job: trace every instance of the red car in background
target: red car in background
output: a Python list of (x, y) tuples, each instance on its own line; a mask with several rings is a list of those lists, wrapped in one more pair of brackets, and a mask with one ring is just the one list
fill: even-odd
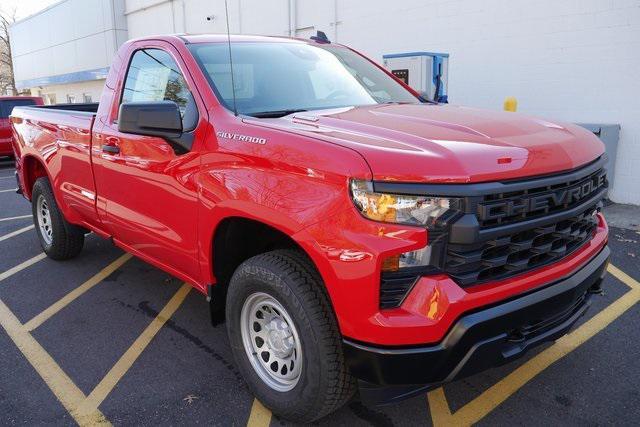
[(43, 105), (43, 101), (41, 97), (18, 96), (12, 96), (8, 97), (0, 97), (0, 157), (6, 156), (13, 157), (14, 155), (12, 144), (12, 134), (10, 124), (9, 117), (14, 107), (19, 106)]

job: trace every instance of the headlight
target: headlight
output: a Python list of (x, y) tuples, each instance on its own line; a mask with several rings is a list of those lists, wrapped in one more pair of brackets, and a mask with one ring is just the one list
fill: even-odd
[(352, 180), (350, 185), (352, 198), (359, 211), (367, 218), (379, 221), (412, 225), (433, 226), (437, 220), (455, 211), (459, 199), (427, 196), (415, 196), (380, 193), (373, 192), (372, 182), (359, 180)]
[[(420, 226), (435, 230), (440, 225), (456, 216), (461, 209), (462, 203), (461, 199), (425, 195), (417, 196), (374, 192), (372, 182), (353, 179), (350, 183), (351, 194), (354, 204), (364, 217), (378, 221)], [(413, 271), (417, 274), (426, 267), (430, 266), (433, 249), (432, 241), (424, 248), (387, 257), (382, 262), (382, 274)]]

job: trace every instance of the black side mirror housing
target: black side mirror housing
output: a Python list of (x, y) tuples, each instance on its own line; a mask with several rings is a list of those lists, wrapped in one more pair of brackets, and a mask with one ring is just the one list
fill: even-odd
[(123, 133), (160, 137), (165, 139), (173, 148), (176, 154), (183, 154), (191, 150), (193, 139), (191, 133), (183, 133), (182, 119), (178, 105), (172, 101), (159, 101), (157, 102), (140, 102), (124, 103), (120, 105), (118, 121), (118, 130)]

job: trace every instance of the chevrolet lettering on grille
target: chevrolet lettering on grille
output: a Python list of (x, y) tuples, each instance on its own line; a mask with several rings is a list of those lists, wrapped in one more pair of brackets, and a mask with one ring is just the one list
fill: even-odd
[(588, 197), (607, 184), (606, 177), (606, 171), (591, 177), (587, 180), (559, 190), (546, 192), (530, 196), (526, 195), (497, 202), (481, 203), (478, 206), (478, 218), (483, 221), (492, 220), (530, 213), (550, 209), (561, 206), (570, 205)]

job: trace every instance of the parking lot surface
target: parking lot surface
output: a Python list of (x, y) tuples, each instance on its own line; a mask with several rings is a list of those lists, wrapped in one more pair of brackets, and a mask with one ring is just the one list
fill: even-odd
[[(251, 396), (234, 366), (223, 325), (214, 328), (210, 325), (208, 306), (203, 296), (169, 275), (129, 255), (94, 235), (87, 236), (84, 251), (72, 261), (56, 262), (43, 256), (32, 224), (30, 204), (14, 192), (13, 164), (0, 161), (0, 371), (0, 425), (80, 425), (100, 424), (127, 425), (209, 424), (224, 425), (288, 425), (272, 416)], [(451, 384), (393, 406), (368, 408), (355, 401), (322, 421), (319, 425), (509, 425), (525, 423), (529, 425), (637, 425), (640, 418), (640, 261), (640, 231), (611, 228), (612, 266), (603, 286), (605, 290), (570, 335), (530, 353), (523, 359)]]

